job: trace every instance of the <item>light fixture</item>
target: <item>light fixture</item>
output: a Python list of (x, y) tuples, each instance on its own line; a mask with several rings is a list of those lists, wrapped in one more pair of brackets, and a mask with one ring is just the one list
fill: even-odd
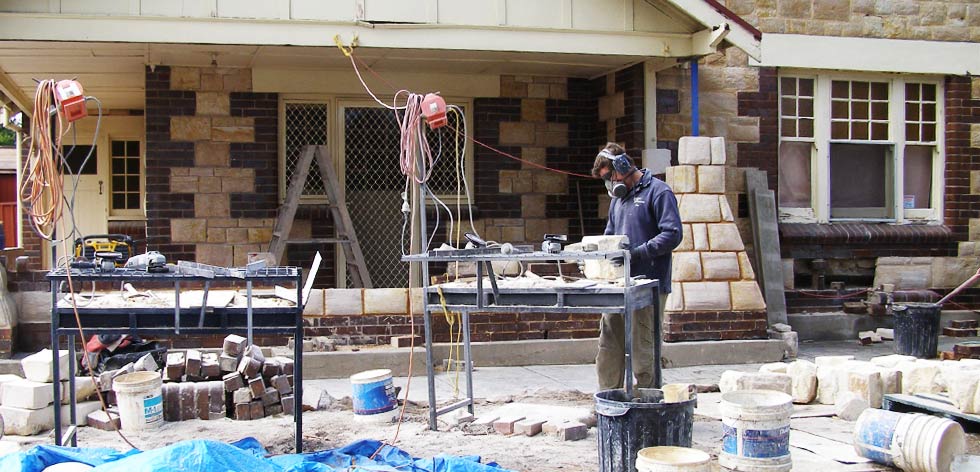
[(218, 66), (217, 59), (217, 54), (215, 53), (211, 53), (211, 64), (209, 64), (213, 67), (217, 67)]

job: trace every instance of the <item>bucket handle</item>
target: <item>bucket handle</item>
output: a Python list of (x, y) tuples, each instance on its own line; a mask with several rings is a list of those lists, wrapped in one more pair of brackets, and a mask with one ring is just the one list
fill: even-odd
[(615, 417), (622, 416), (629, 412), (630, 407), (622, 406), (617, 406), (609, 404), (596, 402), (598, 403), (595, 405), (596, 413), (604, 416)]

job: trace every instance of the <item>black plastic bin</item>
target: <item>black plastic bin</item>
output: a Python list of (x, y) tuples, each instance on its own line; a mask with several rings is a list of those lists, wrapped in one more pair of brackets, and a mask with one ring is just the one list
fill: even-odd
[(938, 351), (938, 339), (940, 332), (940, 321), (941, 305), (930, 303), (908, 303), (901, 305), (893, 306), (894, 319), (894, 334), (895, 338), (894, 351), (898, 354), (913, 356), (919, 358), (928, 359), (937, 357)]
[(696, 397), (684, 402), (670, 403), (662, 403), (663, 393), (660, 389), (634, 389), (634, 399), (628, 398), (625, 391), (621, 389), (601, 391), (595, 394), (600, 472), (633, 472), (637, 452), (645, 447), (662, 446), (672, 446), (691, 447), (694, 411), (697, 402)]

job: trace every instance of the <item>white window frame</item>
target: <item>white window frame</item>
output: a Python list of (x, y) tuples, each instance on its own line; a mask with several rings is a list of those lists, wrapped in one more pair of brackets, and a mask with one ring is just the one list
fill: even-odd
[[(810, 164), (811, 168), (811, 208), (779, 208), (780, 220), (786, 222), (828, 223), (838, 221), (854, 221), (939, 224), (942, 220), (945, 188), (944, 176), (945, 162), (945, 89), (942, 77), (917, 75), (906, 75), (871, 73), (850, 73), (831, 71), (817, 71), (806, 69), (780, 69), (777, 96), (779, 110), (778, 123), (779, 143), (790, 141), (812, 141), (808, 138), (782, 138), (781, 89), (781, 79), (785, 77), (814, 79), (814, 133)], [(831, 218), (830, 193), (830, 146), (837, 143), (882, 144), (892, 146), (892, 195), (890, 199), (893, 218)], [(877, 82), (889, 82), (889, 139), (885, 141), (856, 141), (831, 139), (831, 85), (834, 80)], [(906, 82), (936, 85), (936, 140), (932, 144), (905, 140), (905, 86)], [(933, 145), (931, 196), (931, 208), (904, 209), (904, 153), (907, 145)]]
[[(146, 174), (145, 170), (146, 160), (146, 148), (144, 138), (136, 137), (117, 136), (113, 135), (108, 138), (106, 145), (108, 158), (108, 177), (107, 208), (110, 220), (122, 220), (145, 219), (146, 193)], [(112, 183), (115, 176), (112, 169), (112, 160), (115, 156), (112, 155), (112, 143), (115, 141), (127, 142), (132, 141), (138, 142), (140, 147), (139, 166), (140, 193), (139, 202), (139, 207), (136, 209), (117, 209), (113, 208), (113, 187)]]

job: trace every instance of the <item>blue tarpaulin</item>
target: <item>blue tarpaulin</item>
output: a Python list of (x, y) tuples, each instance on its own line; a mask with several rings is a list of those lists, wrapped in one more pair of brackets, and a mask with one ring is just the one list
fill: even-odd
[[(303, 454), (290, 454), (270, 457), (262, 445), (253, 438), (246, 438), (231, 444), (210, 440), (192, 440), (179, 442), (166, 447), (141, 452), (137, 450), (124, 453), (104, 448), (75, 448), (41, 445), (24, 452), (13, 453), (0, 458), (0, 472), (42, 472), (44, 468), (61, 462), (80, 462), (94, 466), (93, 472), (157, 472), (170, 471), (193, 472), (221, 472), (236, 471), (259, 472), (320, 472), (369, 470), (373, 472), (510, 472), (494, 463), (482, 464), (479, 456), (439, 456), (427, 459), (414, 458), (404, 451), (392, 446), (384, 446), (376, 440), (360, 440), (341, 448)], [(381, 448), (374, 460), (370, 457)]]

